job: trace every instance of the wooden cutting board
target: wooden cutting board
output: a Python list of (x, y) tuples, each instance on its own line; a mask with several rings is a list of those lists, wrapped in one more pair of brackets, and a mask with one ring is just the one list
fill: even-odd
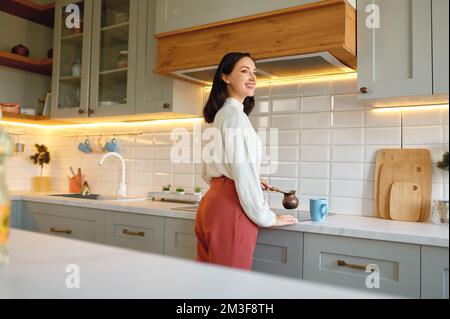
[(411, 183), (400, 183), (396, 182), (392, 184), (391, 189), (389, 203), (390, 201), (390, 207), (389, 212), (391, 219), (395, 220), (415, 222), (419, 221), (421, 213), (421, 190), (419, 184)]
[(428, 219), (431, 203), (431, 172), (432, 166), (430, 152), (426, 149), (381, 149), (377, 151), (375, 171), (375, 209), (379, 217), (389, 219), (390, 200), (390, 193), (393, 182), (409, 182), (419, 184), (421, 192), (421, 211), (419, 221), (423, 221)]

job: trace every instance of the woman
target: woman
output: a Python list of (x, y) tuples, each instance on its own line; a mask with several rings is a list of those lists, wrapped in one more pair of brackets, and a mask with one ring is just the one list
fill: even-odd
[[(252, 265), (253, 253), (256, 243), (258, 227), (282, 226), (298, 223), (297, 219), (289, 215), (275, 215), (270, 209), (264, 199), (262, 189), (266, 189), (271, 186), (259, 178), (262, 145), (260, 140), (249, 120), (248, 116), (254, 106), (254, 93), (256, 85), (256, 68), (254, 62), (248, 53), (238, 53), (234, 52), (225, 55), (222, 59), (216, 72), (211, 92), (203, 112), (206, 123), (213, 123), (213, 127), (220, 132), (220, 142), (215, 141), (214, 154), (221, 154), (209, 163), (203, 163), (202, 178), (211, 186), (200, 203), (196, 219), (195, 229), (197, 240), (197, 261), (219, 264), (249, 270)], [(226, 135), (234, 131), (235, 135)], [(241, 135), (235, 132), (246, 132)]]

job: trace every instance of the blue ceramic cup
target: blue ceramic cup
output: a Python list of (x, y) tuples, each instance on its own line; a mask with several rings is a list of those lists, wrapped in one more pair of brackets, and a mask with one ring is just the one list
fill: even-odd
[(312, 221), (321, 222), (323, 221), (328, 213), (328, 205), (326, 199), (310, 199), (310, 213)]
[(84, 142), (80, 143), (79, 142), (78, 149), (82, 152), (87, 153), (91, 153), (92, 151), (91, 146), (90, 148), (90, 143), (89, 139), (86, 139)]
[(110, 141), (106, 142), (104, 148), (109, 152), (117, 152), (118, 150), (118, 145), (117, 140), (118, 139), (114, 138)]

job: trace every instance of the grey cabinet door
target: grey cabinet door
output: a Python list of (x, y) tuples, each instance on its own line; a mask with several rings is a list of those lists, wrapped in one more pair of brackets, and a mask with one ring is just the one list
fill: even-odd
[(195, 221), (176, 218), (165, 218), (164, 235), (164, 255), (166, 255), (188, 259), (195, 260), (196, 254), (196, 246), (197, 242), (195, 234)]
[[(429, 95), (433, 93), (432, 84), (431, 0), (357, 0), (357, 28), (358, 84), (360, 88), (366, 87), (369, 92), (359, 94), (359, 99), (373, 99)], [(372, 16), (375, 20), (379, 16), (379, 29), (370, 24)]]
[(16, 200), (12, 200), (14, 201), (11, 201), (11, 207), (10, 226), (11, 228), (15, 228), (22, 229), (22, 225), (21, 206), (21, 201)]
[(449, 0), (432, 0), (432, 19), (433, 41), (433, 94), (449, 94)]
[(302, 278), (302, 259), (303, 237), (303, 233), (299, 232), (263, 228), (259, 230), (256, 246), (253, 257), (253, 264), (252, 269), (257, 271), (296, 278), (298, 279)]
[[(345, 237), (305, 233), (304, 238), (304, 262), (303, 279), (316, 281), (367, 290), (415, 298), (420, 298), (420, 246), (416, 245)], [(380, 272), (371, 273), (372, 269)]]
[(421, 246), (421, 294), (422, 298), (433, 299), (449, 299), (449, 249), (447, 248), (427, 246)]
[(153, 72), (156, 65), (156, 49), (155, 28), (156, 6), (155, 1), (138, 0), (138, 21), (137, 64), (138, 66), (136, 76), (136, 114), (145, 114), (163, 112), (168, 112), (172, 110), (172, 80), (167, 77), (159, 75)]
[(22, 211), (29, 214), (29, 222), (28, 229), (34, 231), (71, 238), (100, 243), (104, 242), (104, 212), (99, 210), (63, 205), (40, 203), (36, 202), (24, 201), (22, 204)]
[[(247, 16), (310, 3), (317, 2), (319, 0), (285, 0), (281, 1), (265, 0), (197, 0), (193, 1), (177, 0), (156, 0), (157, 8), (156, 32), (159, 33), (167, 32), (215, 22)], [(350, 2), (354, 7), (354, 1), (352, 0)]]

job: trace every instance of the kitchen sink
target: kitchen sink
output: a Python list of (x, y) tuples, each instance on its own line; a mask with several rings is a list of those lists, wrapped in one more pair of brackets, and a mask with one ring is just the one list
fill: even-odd
[(95, 194), (87, 195), (75, 194), (71, 193), (73, 194), (53, 194), (49, 196), (55, 196), (71, 198), (84, 199), (95, 200), (109, 202), (118, 201), (116, 202), (125, 201), (142, 201), (147, 199), (148, 198), (141, 197), (135, 198), (137, 197), (122, 197), (115, 195), (105, 195)]

